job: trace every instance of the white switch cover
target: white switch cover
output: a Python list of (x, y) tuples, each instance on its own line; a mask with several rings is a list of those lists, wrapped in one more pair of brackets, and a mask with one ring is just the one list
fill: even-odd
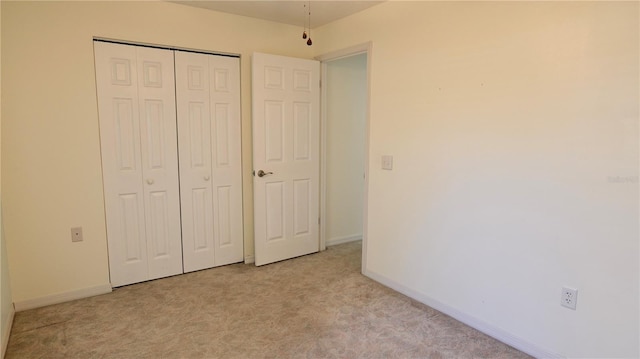
[(392, 170), (393, 168), (393, 156), (389, 155), (383, 155), (382, 158), (382, 169), (387, 170)]

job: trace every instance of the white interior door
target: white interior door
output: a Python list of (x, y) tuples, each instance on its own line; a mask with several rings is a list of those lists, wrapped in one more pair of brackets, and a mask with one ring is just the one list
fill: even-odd
[(273, 55), (254, 53), (252, 60), (252, 84), (254, 199), (255, 260), (257, 266), (319, 251), (319, 62)]
[(184, 270), (187, 272), (243, 261), (242, 199), (241, 172), (239, 58), (175, 51), (180, 169), (180, 189), (181, 193)]
[(94, 43), (104, 186), (105, 190), (105, 203), (111, 282), (114, 287), (181, 273), (182, 263), (179, 198), (177, 168), (177, 150), (175, 100), (172, 51), (100, 42)]

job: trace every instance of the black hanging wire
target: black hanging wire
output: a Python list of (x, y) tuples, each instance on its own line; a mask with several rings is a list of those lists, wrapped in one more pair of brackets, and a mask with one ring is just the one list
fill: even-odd
[(304, 13), (303, 17), (304, 21), (304, 26), (303, 30), (302, 39), (307, 39), (306, 24), (307, 26), (307, 12), (306, 8), (307, 6), (308, 5), (304, 4)]
[(309, 33), (307, 42), (306, 42), (308, 46), (310, 46), (312, 45), (311, 34), (311, 19), (310, 21), (311, 13), (311, 7), (310, 0), (308, 2), (308, 25)]

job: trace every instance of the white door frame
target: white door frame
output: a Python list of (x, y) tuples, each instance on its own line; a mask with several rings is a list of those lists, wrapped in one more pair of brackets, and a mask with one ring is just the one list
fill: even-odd
[(326, 156), (327, 150), (326, 137), (327, 117), (326, 119), (327, 97), (326, 89), (327, 73), (327, 62), (356, 55), (363, 54), (367, 54), (366, 71), (367, 88), (366, 101), (365, 128), (364, 175), (363, 212), (362, 267), (364, 273), (366, 266), (366, 262), (368, 215), (369, 162), (370, 113), (371, 81), (371, 62), (373, 42), (368, 42), (318, 56), (314, 58), (321, 62), (321, 75), (320, 124), (320, 216), (320, 251), (326, 250), (326, 183)]

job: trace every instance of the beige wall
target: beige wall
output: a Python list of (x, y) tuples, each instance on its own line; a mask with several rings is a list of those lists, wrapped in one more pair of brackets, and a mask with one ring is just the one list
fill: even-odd
[[(254, 51), (310, 58), (312, 50), (299, 40), (299, 28), (258, 20), (208, 11), (165, 2), (18, 2), (2, 1), (2, 60), (3, 174), (5, 229), (13, 288), (13, 299), (16, 303), (61, 293), (109, 284), (94, 67), (92, 40), (93, 36), (148, 43), (241, 54), (244, 208), (246, 255), (253, 254), (251, 167), (250, 55)], [(70, 227), (83, 226), (84, 243), (72, 243), (70, 239)]]
[[(0, 110), (0, 358), (3, 358), (6, 350), (6, 344), (8, 343), (9, 335), (13, 317), (13, 305), (11, 288), (8, 267), (8, 260), (6, 247), (3, 230), (2, 208), (1, 163), (1, 150), (2, 146), (1, 141), (2, 115)], [(2, 32), (0, 27), (0, 59), (2, 54), (1, 37)], [(0, 88), (0, 99), (2, 98), (1, 93), (1, 85)], [(1, 5), (0, 7), (0, 20), (1, 16)], [(2, 68), (0, 60), (0, 72)]]
[[(638, 357), (639, 280), (638, 251), (638, 65), (638, 3), (580, 2), (397, 2), (391, 1), (314, 31), (314, 45), (317, 55), (372, 41), (370, 144), (366, 274), (486, 328), (491, 328), (543, 351), (573, 357)], [(560, 291), (563, 284), (579, 288), (577, 311), (560, 307)], [(381, 154), (394, 154), (394, 171), (381, 171)]]
[(362, 237), (363, 222), (362, 217), (363, 213), (365, 130), (366, 104), (367, 97), (366, 66), (367, 61), (366, 53), (332, 61), (326, 63), (326, 176), (326, 239), (328, 244)]

